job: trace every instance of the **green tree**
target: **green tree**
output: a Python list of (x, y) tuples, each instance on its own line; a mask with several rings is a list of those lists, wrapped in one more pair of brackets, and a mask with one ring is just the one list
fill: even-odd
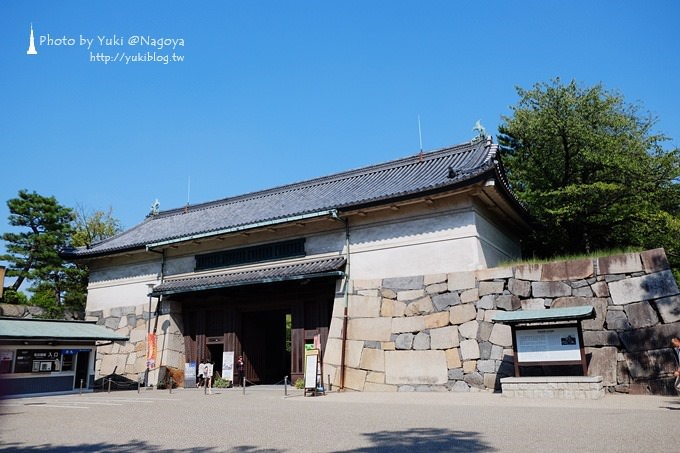
[[(59, 250), (67, 244), (72, 233), (71, 223), (74, 217), (72, 210), (59, 204), (54, 197), (45, 197), (34, 192), (30, 193), (25, 190), (20, 190), (17, 198), (12, 199), (7, 202), (10, 213), (8, 220), (10, 225), (25, 229), (19, 232), (8, 232), (3, 234), (2, 238), (6, 243), (6, 254), (2, 255), (0, 259), (8, 262), (7, 276), (17, 278), (10, 287), (10, 291), (18, 291), (25, 280), (48, 281), (53, 282), (56, 290), (62, 277), (62, 268), (64, 263), (59, 254)], [(55, 292), (55, 300), (60, 297)]]
[(664, 247), (675, 267), (680, 265), (680, 184), (680, 153), (679, 149), (665, 150), (662, 145), (668, 138), (652, 131), (657, 119), (647, 114), (641, 114), (639, 106), (626, 103), (620, 94), (605, 90), (601, 84), (590, 87), (579, 86), (575, 81), (565, 84), (556, 79), (548, 83), (538, 83), (529, 90), (517, 88), (520, 101), (512, 108), (513, 116), (503, 118), (503, 123), (499, 126), (501, 153), (512, 188), (536, 221), (536, 229), (525, 245), (526, 253), (549, 257), (556, 254), (588, 252), (598, 249), (634, 246), (647, 248)]
[(71, 245), (75, 247), (84, 247), (92, 245), (94, 243), (115, 235), (122, 231), (120, 221), (113, 216), (111, 206), (107, 211), (99, 210), (88, 212), (83, 206), (79, 205), (75, 210), (74, 231), (71, 240)]

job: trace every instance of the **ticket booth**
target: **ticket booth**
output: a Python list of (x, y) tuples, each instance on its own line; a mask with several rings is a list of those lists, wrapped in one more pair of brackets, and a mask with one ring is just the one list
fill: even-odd
[(129, 341), (128, 337), (119, 335), (103, 326), (91, 322), (10, 318), (0, 318), (0, 396), (15, 396), (45, 394), (72, 393), (82, 391), (91, 391), (93, 385), (96, 348), (104, 342)]

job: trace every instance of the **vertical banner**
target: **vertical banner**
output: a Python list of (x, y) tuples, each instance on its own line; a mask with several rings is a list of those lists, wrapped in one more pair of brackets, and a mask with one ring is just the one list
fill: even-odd
[(229, 380), (233, 382), (234, 378), (233, 372), (234, 366), (234, 351), (224, 351), (222, 359), (222, 379)]
[(147, 351), (148, 349), (147, 358), (147, 368), (155, 368), (156, 363), (157, 349), (157, 337), (155, 333), (149, 333), (147, 340)]

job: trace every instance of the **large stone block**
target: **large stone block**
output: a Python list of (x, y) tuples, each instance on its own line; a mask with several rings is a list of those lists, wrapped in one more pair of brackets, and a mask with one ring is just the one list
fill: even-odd
[(598, 259), (598, 269), (600, 275), (613, 274), (622, 274), (640, 272), (643, 270), (639, 253), (629, 253), (614, 256), (602, 257)]
[(470, 271), (466, 272), (460, 272), (452, 273), (448, 274), (448, 289), (452, 292), (460, 290), (464, 290), (474, 288), (476, 287), (476, 277), (474, 271)]
[(399, 317), (404, 316), (406, 305), (404, 302), (394, 300), (392, 299), (384, 298), (382, 299), (380, 315), (386, 317)]
[(449, 326), (445, 327), (430, 329), (430, 345), (431, 349), (448, 349), (457, 347), (459, 343), (458, 327), (454, 326)]
[(624, 310), (628, 317), (629, 322), (634, 329), (654, 326), (654, 325), (658, 324), (658, 317), (656, 313), (649, 302), (645, 301), (641, 302), (626, 304)]
[(332, 364), (339, 365), (341, 361), (342, 340), (338, 338), (329, 338), (326, 343), (324, 355), (324, 364)]
[(443, 273), (439, 273), (441, 274), (432, 274), (426, 275), (425, 274), (423, 283), (426, 286), (442, 283), (446, 283), (447, 281), (447, 274)]
[(465, 338), (472, 339), (476, 339), (479, 327), (479, 323), (476, 319), (462, 324), (458, 326), (458, 330), (461, 336)]
[(605, 298), (610, 296), (607, 284), (605, 281), (596, 281), (598, 282), (594, 282), (591, 286), (591, 289), (596, 297), (601, 298)]
[(345, 343), (345, 364), (346, 366), (358, 368), (360, 363), (361, 356), (364, 346), (364, 342), (356, 340), (347, 340)]
[(587, 356), (590, 355), (590, 360), (588, 364), (588, 376), (602, 376), (604, 386), (613, 386), (617, 384), (616, 374), (617, 368), (617, 347), (603, 347), (601, 348), (585, 348), (585, 352)]
[(480, 353), (479, 346), (477, 341), (473, 339), (468, 339), (460, 342), (460, 350), (461, 356), (463, 361), (475, 360), (480, 358)]
[(542, 281), (538, 282), (532, 282), (532, 296), (535, 298), (545, 298), (543, 297), (551, 298), (571, 296), (572, 294), (572, 288), (566, 283), (559, 281)]
[(630, 330), (632, 327), (625, 312), (621, 311), (609, 310), (606, 315), (606, 326), (608, 330), (621, 331)]
[(497, 268), (479, 269), (476, 272), (476, 277), (478, 281), (490, 280), (499, 279), (505, 279), (510, 278), (514, 276), (513, 269), (510, 267), (495, 267)]
[(587, 319), (582, 321), (582, 326), (584, 330), (601, 330), (604, 325), (607, 308), (607, 300), (605, 299), (586, 297), (579, 297), (575, 296), (571, 297), (558, 298), (553, 301), (551, 308), (562, 308), (580, 306), (594, 306), (595, 317), (592, 319)]
[(349, 295), (348, 311), (348, 315), (352, 318), (364, 317), (371, 318), (380, 316), (381, 301), (381, 297), (376, 296)]
[(412, 316), (423, 315), (431, 313), (434, 311), (434, 307), (431, 298), (427, 296), (414, 301), (409, 303), (406, 308), (405, 312), (405, 316)]
[(413, 317), (392, 318), (392, 333), (418, 332), (425, 329), (425, 318), (422, 316), (411, 316)]
[(526, 264), (515, 267), (514, 276), (517, 279), (521, 280), (536, 281), (540, 281), (541, 279), (542, 268), (541, 264)]
[(638, 352), (652, 350), (667, 347), (672, 337), (677, 335), (680, 328), (680, 324), (675, 323), (673, 324), (659, 324), (653, 327), (646, 328), (627, 331), (619, 333), (619, 337), (624, 346), (626, 351), (631, 352)]
[(493, 344), (505, 347), (512, 347), (512, 332), (510, 326), (503, 324), (494, 324), (494, 325), (489, 341)]
[(432, 301), (438, 312), (446, 309), (450, 306), (460, 305), (461, 299), (458, 294), (459, 293), (447, 293), (436, 295), (432, 297)]
[(380, 372), (384, 372), (384, 351), (377, 349), (370, 349), (364, 348), (361, 355), (360, 366), (358, 366), (362, 369)]
[(449, 325), (450, 315), (449, 311), (444, 311), (440, 312), (434, 313), (424, 316), (425, 324), (425, 328), (427, 329), (443, 327)]
[(352, 286), (353, 290), (358, 291), (358, 290), (375, 289), (380, 288), (382, 281), (379, 279), (371, 279), (367, 280), (352, 280)]
[(400, 350), (409, 350), (413, 348), (413, 343), (415, 335), (411, 333), (404, 333), (397, 336), (395, 340), (395, 349)]
[(364, 388), (364, 392), (397, 392), (399, 388), (395, 385), (391, 385), (371, 382), (366, 382)]
[(445, 281), (444, 283), (439, 283), (431, 284), (426, 286), (425, 291), (426, 293), (431, 295), (434, 294), (444, 293), (444, 292), (448, 291), (448, 285)]
[(504, 281), (480, 281), (478, 288), (479, 292), (479, 296), (481, 297), (492, 294), (501, 294), (504, 289)]
[(488, 341), (491, 335), (493, 329), (494, 323), (486, 321), (479, 321), (479, 326), (477, 334), (477, 341)]
[(429, 350), (431, 347), (430, 335), (425, 332), (420, 332), (415, 335), (413, 342), (413, 350)]
[(514, 295), (521, 297), (529, 297), (531, 294), (531, 282), (526, 280), (521, 280), (513, 278), (508, 279), (508, 290)]
[(534, 298), (530, 299), (521, 300), (521, 310), (534, 310), (545, 309), (545, 299), (541, 298)]
[(478, 309), (483, 310), (489, 310), (494, 309), (496, 308), (495, 303), (495, 296), (493, 295), (485, 295), (475, 303)]
[(498, 309), (509, 311), (513, 311), (521, 308), (521, 303), (519, 297), (515, 295), (500, 295), (496, 297), (496, 305)]
[(654, 249), (645, 251), (640, 254), (645, 272), (648, 273), (652, 273), (670, 269), (670, 266), (663, 248)]
[(612, 302), (617, 305), (621, 305), (639, 301), (657, 299), (679, 294), (678, 288), (672, 273), (670, 270), (660, 272), (638, 277), (611, 282), (609, 286)]
[(680, 296), (671, 296), (666, 298), (657, 299), (654, 303), (664, 323), (666, 324), (680, 321)]
[(440, 350), (430, 350), (426, 351), (385, 351), (385, 382), (388, 384), (404, 384), (415, 385), (419, 384), (440, 385), (448, 382), (448, 371), (445, 352)]
[(614, 346), (620, 346), (620, 341), (617, 332), (607, 331), (602, 330), (600, 331), (583, 331), (583, 336), (584, 346), (589, 347)]
[(345, 367), (345, 373), (344, 386), (350, 389), (360, 391), (364, 391), (365, 386), (366, 382), (367, 371), (353, 368)]
[(406, 302), (414, 300), (422, 297), (426, 294), (424, 289), (418, 289), (416, 290), (402, 290), (397, 292), (397, 300)]
[(461, 368), (462, 365), (459, 348), (453, 348), (445, 351), (447, 366), (450, 369)]
[(390, 341), (392, 332), (392, 318), (382, 317), (378, 318), (358, 318), (348, 320), (347, 331), (347, 338), (355, 340), (382, 341)]
[(593, 264), (592, 260), (585, 259), (583, 260), (565, 261), (559, 262), (547, 263), (542, 265), (541, 280), (546, 281), (562, 281), (582, 279), (592, 277), (594, 274)]
[(422, 289), (424, 286), (424, 276), (414, 276), (410, 277), (403, 277), (389, 278), (383, 279), (382, 283), (382, 287), (399, 291), (402, 290), (407, 290)]
[(671, 374), (675, 371), (676, 363), (674, 356), (674, 351), (670, 348), (665, 349), (661, 349), (631, 353), (623, 353), (629, 374), (634, 380), (645, 379), (652, 377)]
[(476, 288), (472, 288), (474, 289), (470, 289), (463, 291), (460, 295), (460, 299), (461, 303), (465, 304), (467, 303), (476, 302), (479, 298), (479, 290)]

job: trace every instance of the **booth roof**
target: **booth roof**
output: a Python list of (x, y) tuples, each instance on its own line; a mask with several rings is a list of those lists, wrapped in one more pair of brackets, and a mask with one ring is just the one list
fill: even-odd
[(492, 321), (509, 324), (513, 324), (529, 322), (541, 322), (562, 321), (582, 319), (591, 317), (594, 310), (593, 306), (576, 306), (574, 307), (558, 308), (534, 310), (500, 311), (493, 317)]
[(95, 340), (128, 341), (129, 337), (117, 334), (103, 326), (97, 325), (91, 322), (35, 319), (11, 318), (0, 318), (0, 338), (5, 339), (47, 339), (64, 341), (69, 340), (81, 341), (86, 340), (97, 341)]

